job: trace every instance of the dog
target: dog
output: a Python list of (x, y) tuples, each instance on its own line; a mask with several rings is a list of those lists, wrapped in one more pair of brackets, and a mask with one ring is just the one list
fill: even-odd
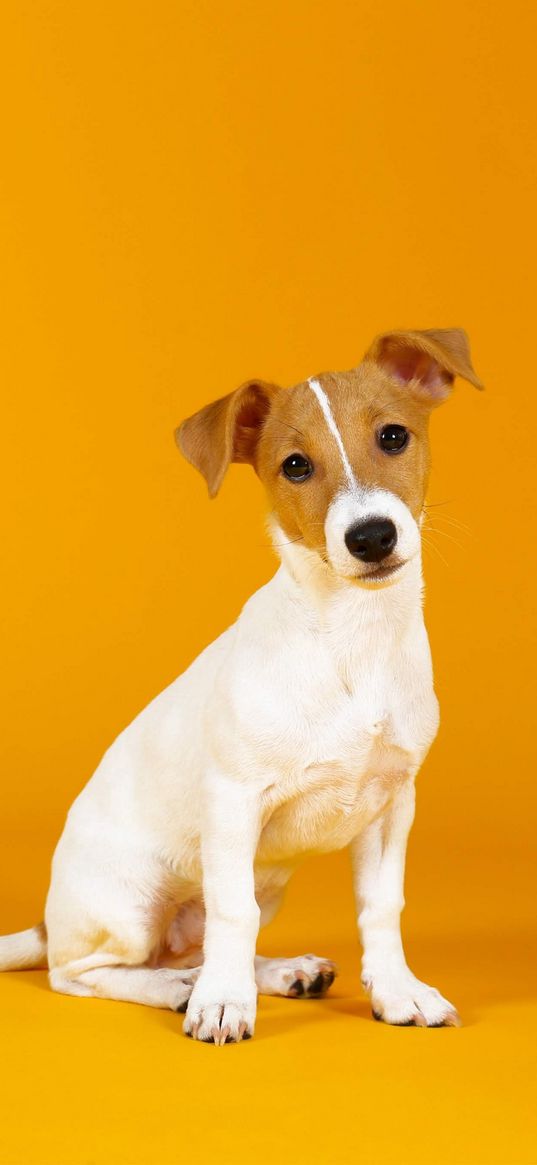
[(71, 808), (54, 856), (44, 924), (0, 939), (0, 970), (48, 965), (51, 988), (65, 994), (124, 1000), (184, 1012), (185, 1034), (219, 1045), (248, 1039), (254, 1032), (257, 992), (295, 997), (323, 995), (337, 974), (332, 960), (314, 956), (263, 959), (255, 954), (258, 929), (275, 915), (292, 873), (304, 857), (350, 846), (358, 923), (363, 949), (362, 978), (375, 1018), (396, 1025), (457, 1025), (457, 1011), (438, 991), (417, 979), (407, 966), (400, 933), (406, 841), (414, 816), (416, 774), (438, 730), (438, 708), (422, 608), (421, 528), (429, 469), (428, 418), (459, 376), (480, 389), (464, 330), (391, 331), (377, 337), (354, 370), (320, 374), (287, 390), (260, 380), (249, 381), (184, 421), (175, 434), (182, 453), (205, 478), (211, 498), (217, 494), (231, 461), (251, 464), (267, 490), (270, 508), (269, 527), (281, 564), (275, 576), (249, 599), (237, 620), (120, 734)]

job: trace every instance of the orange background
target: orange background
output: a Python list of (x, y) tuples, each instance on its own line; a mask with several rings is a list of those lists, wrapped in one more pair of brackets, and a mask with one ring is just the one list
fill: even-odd
[(456, 1001), (466, 1022), (462, 1030), (391, 1029), (371, 1022), (360, 988), (347, 854), (312, 862), (296, 878), (281, 917), (262, 935), (261, 950), (278, 954), (310, 950), (339, 959), (342, 974), (329, 998), (319, 1004), (261, 999), (256, 1040), (224, 1051), (182, 1040), (178, 1017), (133, 1006), (62, 998), (47, 991), (45, 974), (7, 974), (0, 982), (6, 1115), (0, 1123), (2, 1165), (132, 1165), (183, 1160), (412, 1163), (535, 1163), (530, 1121), (537, 1012), (531, 942), (535, 783), (535, 490), (535, 9), (531, 3), (385, 1), (182, 0), (73, 4), (63, 0), (20, 0), (2, 9), (2, 344), (3, 594), (1, 930), (17, 929), (41, 918), (50, 857), (68, 806), (117, 732), (236, 616), (244, 600), (275, 568), (264, 531), (262, 490), (249, 469), (235, 466), (215, 503), (173, 445), (173, 428), (185, 415), (254, 374), (288, 385), (319, 369), (355, 365), (375, 332), (391, 327), (466, 326), (485, 395), (461, 385), (433, 420), (433, 548), (425, 552), (428, 618), (443, 716), (440, 736), (419, 778), (418, 813), (410, 847), (405, 930), (412, 968)]

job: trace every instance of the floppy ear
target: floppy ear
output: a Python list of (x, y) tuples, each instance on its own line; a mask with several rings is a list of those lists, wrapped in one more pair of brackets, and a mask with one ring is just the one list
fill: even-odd
[(258, 439), (264, 422), (270, 410), (272, 398), (278, 390), (277, 386), (260, 380), (253, 380), (244, 383), (232, 393), (209, 404), (182, 423), (175, 432), (176, 443), (186, 458), (206, 479), (210, 497), (214, 497), (219, 490), (230, 462), (245, 462), (254, 465)]
[(484, 387), (472, 368), (468, 338), (463, 328), (414, 331), (395, 331), (377, 336), (364, 358), (378, 364), (394, 379), (400, 384), (410, 386), (433, 405), (440, 403), (447, 397), (455, 376), (460, 376), (479, 389)]

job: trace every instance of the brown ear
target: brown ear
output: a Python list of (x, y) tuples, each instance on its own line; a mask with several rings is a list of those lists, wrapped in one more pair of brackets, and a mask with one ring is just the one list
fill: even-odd
[(455, 376), (460, 376), (479, 389), (484, 388), (472, 367), (468, 338), (463, 328), (414, 331), (394, 331), (375, 338), (364, 359), (373, 361), (382, 366), (389, 375), (401, 384), (412, 386), (433, 405), (439, 403), (447, 397)]
[(182, 423), (174, 433), (178, 447), (187, 459), (206, 479), (210, 497), (214, 497), (219, 490), (230, 462), (246, 462), (254, 465), (257, 445), (262, 426), (270, 409), (273, 396), (278, 390), (277, 386), (257, 379), (244, 383), (232, 393), (209, 404)]

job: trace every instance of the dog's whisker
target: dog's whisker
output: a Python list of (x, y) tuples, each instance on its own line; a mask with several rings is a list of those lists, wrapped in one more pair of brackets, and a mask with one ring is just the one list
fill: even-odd
[(274, 417), (272, 420), (273, 424), (275, 422), (282, 425), (291, 430), (301, 437), (303, 441), (306, 439), (303, 433), (296, 427), (285, 421), (281, 418)]
[[(435, 519), (455, 525), (462, 529), (469, 530), (471, 529), (458, 518), (454, 515), (443, 513), (435, 513)], [(428, 504), (424, 504), (423, 511), (427, 517), (429, 515), (429, 511), (432, 507)], [(443, 504), (449, 504), (447, 503), (438, 503), (438, 505)]]
[(422, 534), (422, 539), (424, 547), (429, 550), (434, 550), (445, 566), (449, 568), (451, 566), (441, 553), (438, 547), (432, 541), (428, 539)]
[(434, 534), (441, 536), (449, 540), (459, 548), (459, 549), (464, 550), (463, 544), (459, 541), (448, 532), (447, 531), (443, 531), (433, 527), (429, 527), (429, 531)]
[(286, 546), (294, 544), (304, 540), (304, 536), (298, 536), (298, 537), (281, 542), (272, 542), (269, 544), (276, 548), (282, 548)]
[(439, 529), (429, 524), (427, 527), (428, 531), (433, 534), (437, 534), (444, 537), (448, 539), (456, 545), (459, 549), (464, 550), (464, 548), (462, 544), (448, 532)]
[(471, 535), (472, 531), (469, 526), (457, 519), (449, 515), (443, 514), (434, 514), (435, 521), (441, 521), (449, 524), (464, 533)]

